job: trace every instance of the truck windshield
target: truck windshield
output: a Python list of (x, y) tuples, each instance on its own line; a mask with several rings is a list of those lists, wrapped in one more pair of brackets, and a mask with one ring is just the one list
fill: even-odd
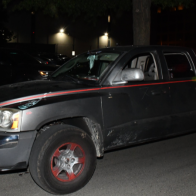
[(59, 69), (55, 72), (53, 73), (51, 77), (54, 78), (62, 79), (67, 76), (70, 77), (85, 80), (91, 80), (98, 81), (100, 77), (104, 74), (109, 67), (109, 65), (117, 59), (120, 54), (119, 53), (111, 52), (106, 52), (98, 51), (100, 52), (82, 54), (77, 57), (74, 58), (66, 63)]

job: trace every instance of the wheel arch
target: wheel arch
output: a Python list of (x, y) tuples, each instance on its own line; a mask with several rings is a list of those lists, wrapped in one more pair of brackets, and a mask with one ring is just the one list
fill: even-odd
[(96, 151), (97, 158), (98, 157), (102, 157), (104, 154), (104, 145), (102, 129), (100, 124), (87, 117), (71, 117), (73, 118), (69, 118), (61, 119), (57, 121), (48, 122), (47, 124), (42, 125), (42, 126), (38, 131), (38, 135), (42, 133), (44, 131), (48, 131), (46, 130), (53, 126), (60, 124), (64, 124), (74, 126), (79, 128), (88, 134), (91, 138), (94, 144)]

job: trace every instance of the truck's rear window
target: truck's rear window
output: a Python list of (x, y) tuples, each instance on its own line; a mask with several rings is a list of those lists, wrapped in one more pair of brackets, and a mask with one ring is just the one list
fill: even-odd
[(171, 79), (181, 78), (194, 77), (195, 75), (194, 71), (187, 57), (184, 53), (164, 53), (165, 58), (167, 63), (168, 70), (170, 78)]

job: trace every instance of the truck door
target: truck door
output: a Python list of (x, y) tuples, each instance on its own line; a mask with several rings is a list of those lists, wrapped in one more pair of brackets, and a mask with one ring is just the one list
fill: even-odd
[[(138, 52), (134, 54), (130, 52), (130, 55), (126, 62), (119, 67), (119, 72), (113, 82), (113, 87), (108, 87), (108, 97), (103, 95), (103, 110), (104, 124), (106, 131), (106, 145), (108, 148), (120, 145), (126, 145), (151, 139), (164, 137), (164, 135), (170, 127), (170, 107), (169, 86), (163, 79), (160, 62), (157, 53), (149, 50), (149, 51)], [(144, 73), (145, 77), (144, 81), (138, 82), (129, 82), (125, 84), (121, 84), (122, 82), (120, 77), (122, 70), (128, 68), (140, 68)]]
[(163, 53), (168, 71), (169, 79), (169, 86), (171, 93), (171, 107), (172, 111), (171, 122), (171, 129), (168, 134), (173, 134), (180, 133), (188, 131), (195, 129), (196, 105), (196, 82), (194, 81), (195, 73), (195, 68), (190, 57), (189, 52), (180, 50), (175, 51), (167, 50), (168, 51), (163, 51)]

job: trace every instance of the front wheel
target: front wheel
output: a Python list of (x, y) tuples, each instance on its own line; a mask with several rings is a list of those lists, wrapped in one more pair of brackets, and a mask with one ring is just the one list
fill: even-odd
[(49, 192), (55, 194), (67, 194), (76, 191), (84, 186), (90, 179), (94, 172), (96, 165), (96, 153), (94, 145), (90, 137), (84, 132), (76, 127), (64, 125), (57, 125), (51, 127), (41, 134), (36, 140), (33, 147), (30, 158), (29, 166), (31, 174), (36, 183), (44, 189)]

